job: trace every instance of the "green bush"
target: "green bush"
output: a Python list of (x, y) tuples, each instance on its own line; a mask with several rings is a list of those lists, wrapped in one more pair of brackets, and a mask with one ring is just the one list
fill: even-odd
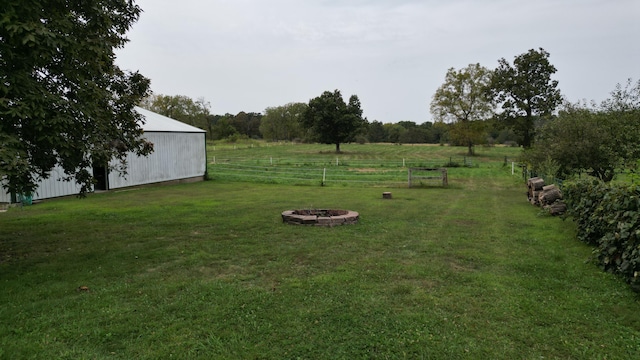
[(568, 208), (568, 213), (577, 224), (579, 240), (597, 247), (594, 251), (597, 260), (604, 270), (621, 275), (636, 291), (640, 290), (640, 185), (616, 185), (606, 184), (600, 181), (579, 181), (567, 184), (564, 193)]

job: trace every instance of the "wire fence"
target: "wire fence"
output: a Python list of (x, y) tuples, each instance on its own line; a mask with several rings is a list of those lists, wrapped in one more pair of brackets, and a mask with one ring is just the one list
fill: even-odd
[(548, 175), (530, 168), (525, 164), (518, 163), (514, 163), (514, 165), (520, 168), (523, 180), (526, 183), (528, 179), (532, 178), (537, 177), (544, 179), (545, 184), (555, 184), (558, 188), (562, 190), (563, 188), (564, 179), (559, 178), (553, 175)]
[[(381, 159), (361, 159), (293, 158), (250, 158), (212, 157), (210, 161), (209, 178), (216, 180), (273, 183), (297, 185), (310, 185), (333, 186), (337, 185), (403, 187), (408, 187), (408, 169), (414, 167), (427, 167), (432, 168), (458, 166), (473, 166), (471, 159), (466, 158), (442, 160), (402, 159), (395, 160)], [(424, 180), (415, 185), (428, 186), (442, 184), (442, 181)]]

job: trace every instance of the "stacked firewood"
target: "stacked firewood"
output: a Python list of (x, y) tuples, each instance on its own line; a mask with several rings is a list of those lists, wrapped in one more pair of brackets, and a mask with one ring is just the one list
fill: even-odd
[(544, 179), (537, 177), (527, 179), (528, 192), (527, 193), (529, 202), (533, 205), (541, 207), (546, 210), (552, 215), (562, 215), (566, 210), (566, 205), (563, 201), (561, 191), (553, 184), (545, 186)]

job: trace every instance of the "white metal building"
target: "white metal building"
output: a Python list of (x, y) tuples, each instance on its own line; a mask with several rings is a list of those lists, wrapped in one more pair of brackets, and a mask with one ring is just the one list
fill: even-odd
[[(108, 172), (106, 167), (93, 167), (93, 173), (98, 182), (94, 190), (107, 190), (147, 184), (176, 181), (198, 181), (204, 179), (206, 172), (206, 132), (200, 129), (161, 115), (141, 108), (136, 107), (136, 111), (145, 117), (145, 122), (142, 126), (144, 133), (143, 137), (154, 144), (154, 151), (146, 157), (139, 157), (132, 153), (127, 156), (127, 173), (124, 177), (119, 173), (114, 171)], [(32, 196), (33, 200), (43, 199), (78, 194), (80, 188), (74, 181), (68, 182), (59, 180), (64, 176), (62, 169), (57, 167), (52, 170), (50, 178), (40, 182), (37, 192)], [(10, 202), (11, 196), (0, 188), (0, 202)], [(111, 165), (116, 165), (118, 161), (113, 161)]]

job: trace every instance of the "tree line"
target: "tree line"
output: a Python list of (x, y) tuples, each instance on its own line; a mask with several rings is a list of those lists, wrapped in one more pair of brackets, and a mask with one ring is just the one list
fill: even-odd
[(144, 156), (153, 152), (153, 146), (142, 138), (141, 115), (134, 110), (138, 105), (206, 130), (210, 139), (264, 138), (268, 140), (317, 141), (335, 145), (340, 152), (340, 144), (348, 142), (443, 143), (466, 146), (471, 154), (476, 145), (510, 141), (526, 147), (529, 161), (552, 168), (562, 175), (585, 171), (603, 179), (610, 179), (618, 167), (627, 165), (638, 158), (640, 138), (638, 123), (638, 85), (631, 83), (614, 91), (610, 100), (596, 106), (580, 104), (564, 105), (557, 82), (550, 78), (556, 71), (544, 49), (532, 50), (515, 57), (513, 63), (501, 58), (493, 71), (474, 63), (463, 69), (449, 69), (444, 82), (431, 98), (430, 109), (435, 121), (419, 124), (409, 121), (387, 124), (364, 118), (358, 95), (351, 95), (346, 102), (338, 90), (327, 91), (305, 103), (292, 103), (265, 109), (264, 114), (247, 112), (235, 114), (212, 115), (208, 101), (177, 95), (151, 95), (150, 80), (139, 73), (120, 69), (115, 63), (115, 49), (122, 48), (128, 41), (125, 34), (138, 19), (142, 10), (132, 0), (88, 0), (81, 2), (63, 1), (45, 6), (42, 1), (7, 0), (2, 2), (3, 19), (0, 23), (0, 171), (3, 187), (11, 193), (31, 195), (40, 180), (48, 178), (55, 165), (63, 169), (65, 179), (79, 184), (81, 194), (91, 189), (95, 180), (89, 170), (96, 164), (103, 166), (115, 158), (120, 163), (113, 169), (124, 168), (129, 152)]
[[(550, 53), (541, 48), (515, 56), (512, 64), (503, 58), (498, 61), (498, 67), (492, 70), (478, 64), (471, 64), (461, 69), (452, 68), (447, 71), (444, 81), (431, 98), (430, 111), (435, 121), (418, 124), (412, 121), (401, 121), (397, 123), (384, 123), (363, 119), (361, 105), (357, 95), (352, 95), (346, 103), (339, 90), (327, 91), (306, 103), (291, 103), (266, 109), (263, 114), (242, 112), (236, 115), (210, 115), (204, 100), (195, 101), (183, 96), (151, 96), (149, 109), (208, 130), (212, 139), (258, 138), (273, 141), (313, 141), (335, 145), (338, 153), (342, 142), (359, 142), (412, 144), (417, 143), (448, 144), (467, 147), (468, 154), (473, 155), (476, 146), (498, 144), (521, 145), (525, 150), (521, 159), (532, 167), (550, 175), (565, 177), (585, 173), (609, 182), (621, 168), (637, 169), (640, 156), (640, 81), (634, 84), (630, 79), (625, 86), (618, 85), (609, 98), (600, 104), (581, 102), (572, 104), (563, 97), (558, 87), (558, 81), (551, 79), (556, 70), (549, 60)], [(182, 108), (189, 109), (195, 104), (201, 111), (189, 116), (187, 110), (178, 115), (162, 106), (168, 98), (185, 103)]]
[[(382, 123), (376, 120), (370, 121), (363, 117), (358, 96), (353, 94), (346, 103), (338, 90), (325, 92), (307, 103), (291, 103), (265, 109), (264, 114), (241, 112), (237, 114), (211, 115), (209, 105), (201, 99), (196, 101), (181, 95), (172, 96), (162, 95), (148, 97), (143, 103), (143, 107), (199, 127), (208, 131), (210, 139), (223, 139), (258, 138), (274, 141), (316, 141), (335, 144), (338, 151), (340, 142), (441, 143), (466, 146), (471, 156), (476, 145), (508, 144), (520, 145), (528, 149), (532, 146), (539, 123), (551, 118), (562, 101), (557, 81), (550, 79), (557, 69), (548, 61), (549, 53), (542, 49), (531, 50), (514, 58), (513, 65), (504, 59), (499, 59), (497, 69), (491, 70), (478, 64), (471, 64), (465, 68), (456, 70), (452, 68), (447, 71), (444, 82), (436, 91), (431, 100), (430, 111), (435, 121), (418, 124), (412, 121), (401, 121), (397, 123)], [(329, 116), (325, 110), (321, 120), (317, 115), (323, 112), (314, 108), (333, 109), (341, 109)]]

